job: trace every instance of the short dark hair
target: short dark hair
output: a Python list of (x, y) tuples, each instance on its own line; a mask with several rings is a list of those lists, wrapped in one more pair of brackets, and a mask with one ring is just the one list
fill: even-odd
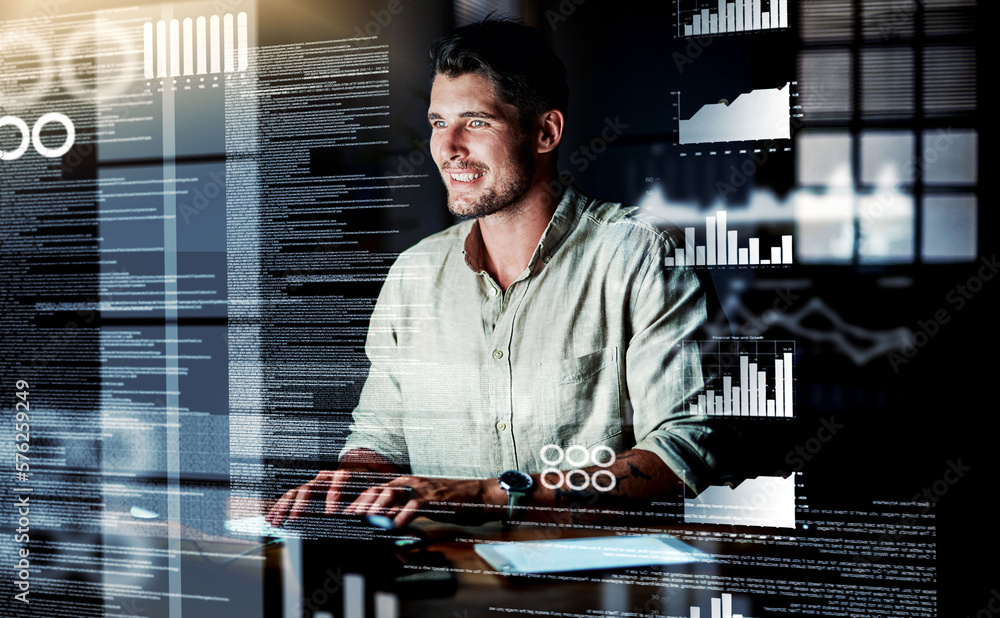
[(503, 102), (517, 106), (523, 128), (528, 131), (540, 114), (551, 109), (560, 109), (565, 115), (568, 101), (568, 91), (565, 66), (539, 30), (510, 19), (488, 18), (483, 21), (462, 27), (438, 39), (431, 45), (430, 52), (434, 75), (442, 74), (450, 78), (469, 73), (481, 74), (493, 84), (496, 94)]

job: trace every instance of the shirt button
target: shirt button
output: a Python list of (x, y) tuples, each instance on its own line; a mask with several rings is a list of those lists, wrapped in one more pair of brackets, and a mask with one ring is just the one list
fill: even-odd
[(498, 360), (503, 358), (503, 352), (499, 350), (494, 350), (492, 354), (493, 357)]
[(490, 293), (492, 296), (496, 296), (498, 293), (498, 291), (496, 287), (491, 287), (490, 292)]
[(506, 424), (503, 422), (499, 422), (496, 424), (496, 428), (500, 431), (504, 431), (506, 428)]
[(550, 262), (551, 258), (551, 255), (547, 255), (545, 256), (544, 256), (543, 260), (546, 264)]

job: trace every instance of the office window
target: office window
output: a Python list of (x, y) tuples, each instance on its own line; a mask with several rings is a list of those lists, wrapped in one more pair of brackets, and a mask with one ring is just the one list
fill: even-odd
[[(977, 254), (978, 184), (978, 136), (972, 116), (977, 110), (976, 51), (960, 38), (968, 30), (976, 3), (964, 0), (819, 0), (800, 4), (801, 47), (797, 63), (803, 119), (797, 139), (797, 213), (804, 217), (801, 257), (816, 263), (854, 263), (877, 264), (959, 262), (973, 260)], [(826, 244), (806, 248), (807, 239)]]

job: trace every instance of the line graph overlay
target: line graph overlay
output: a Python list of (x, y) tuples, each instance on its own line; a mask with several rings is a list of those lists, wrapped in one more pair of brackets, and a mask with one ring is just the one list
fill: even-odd
[[(757, 89), (741, 94), (732, 102), (722, 102), (704, 105), (687, 120), (679, 117), (679, 145), (706, 143), (779, 139), (790, 139), (791, 81), (783, 86), (778, 88)], [(677, 92), (677, 105), (680, 112), (680, 92)]]
[[(894, 351), (901, 350), (912, 340), (913, 331), (904, 326), (886, 330), (876, 330), (849, 323), (821, 297), (812, 297), (797, 310), (784, 312), (767, 311), (762, 315), (758, 315), (744, 304), (739, 298), (733, 297), (724, 303), (725, 312), (705, 326), (709, 334), (731, 332), (731, 324), (725, 320), (725, 315), (740, 322), (743, 328), (762, 334), (773, 328), (784, 330), (801, 339), (830, 344), (857, 366), (863, 366)], [(817, 315), (831, 328), (821, 329), (810, 325), (815, 319)]]
[(791, 528), (795, 528), (795, 473), (785, 478), (778, 476), (762, 476), (746, 479), (734, 488), (725, 485), (709, 487), (695, 498), (684, 500), (684, 523), (701, 523)]

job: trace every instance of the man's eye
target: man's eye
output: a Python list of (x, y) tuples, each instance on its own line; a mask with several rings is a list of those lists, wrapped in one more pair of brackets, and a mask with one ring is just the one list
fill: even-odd
[(446, 127), (446, 123), (442, 120), (436, 120), (431, 122), (431, 126), (434, 128), (444, 128)]
[(479, 127), (487, 126), (486, 125), (485, 121), (479, 120), (473, 120), (470, 122), (470, 126), (478, 128)]

